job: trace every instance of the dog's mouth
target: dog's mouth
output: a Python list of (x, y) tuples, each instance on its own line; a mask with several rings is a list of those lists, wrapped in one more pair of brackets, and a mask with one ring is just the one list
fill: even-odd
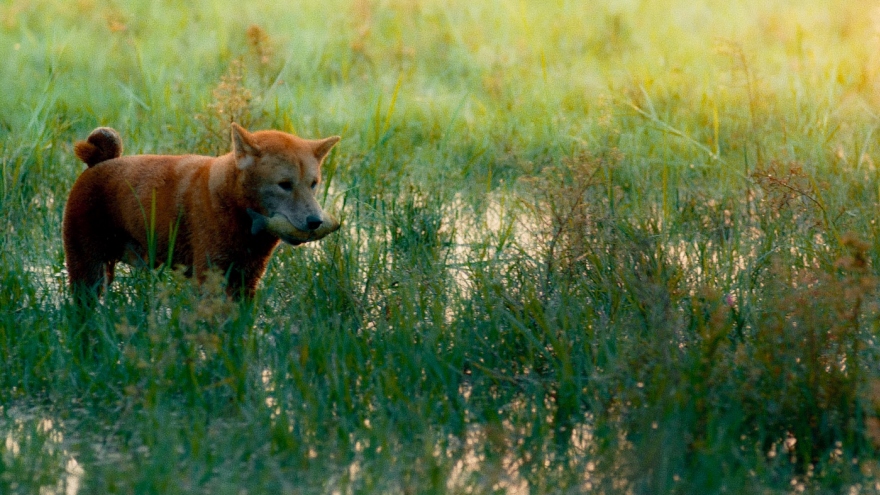
[(284, 234), (280, 234), (279, 236), (278, 234), (279, 239), (288, 244), (293, 246), (297, 246), (305, 243), (309, 241), (301, 241)]
[(280, 233), (276, 233), (272, 232), (284, 242), (288, 244), (293, 246), (297, 246), (305, 243), (310, 241), (310, 239), (303, 239), (299, 237), (295, 237), (288, 234)]
[(281, 212), (277, 212), (268, 217), (249, 212), (254, 220), (254, 233), (264, 230), (276, 236), (284, 242), (293, 246), (297, 246), (309, 242), (316, 241), (339, 229), (340, 223), (332, 216), (325, 213), (324, 217), (324, 221), (316, 230), (304, 230), (296, 227), (285, 214)]

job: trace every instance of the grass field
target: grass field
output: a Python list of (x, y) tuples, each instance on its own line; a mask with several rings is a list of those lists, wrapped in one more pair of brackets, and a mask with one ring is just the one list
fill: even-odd
[[(6, 0), (0, 8), (0, 494), (207, 493), (880, 493), (880, 225), (876, 222), (880, 184), (880, 8), (873, 0), (830, 1), (328, 0), (321, 2)], [(343, 220), (343, 229), (315, 245), (278, 248), (252, 307), (227, 301), (219, 277), (198, 288), (174, 270), (122, 270), (104, 301), (87, 321), (78, 320), (67, 290), (60, 234), (65, 195), (84, 166), (73, 157), (72, 144), (100, 124), (118, 128), (128, 153), (225, 153), (231, 119), (253, 130), (275, 127), (307, 137), (343, 136), (326, 163), (323, 202)]]

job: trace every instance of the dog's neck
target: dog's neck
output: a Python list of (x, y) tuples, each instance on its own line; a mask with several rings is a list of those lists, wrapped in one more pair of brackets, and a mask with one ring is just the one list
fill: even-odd
[(242, 198), (246, 197), (240, 190), (241, 186), (239, 182), (242, 171), (237, 168), (234, 154), (230, 153), (216, 158), (210, 166), (208, 184), (210, 200), (215, 211), (223, 212), (231, 230), (239, 230), (243, 232), (242, 239), (248, 239), (248, 244), (253, 244), (250, 249), (256, 248), (261, 251), (271, 252), (278, 243), (278, 238), (265, 232), (261, 232), (255, 235), (251, 234), (252, 221), (247, 213), (247, 209), (256, 207), (243, 202)]
[(208, 185), (212, 205), (216, 211), (222, 211), (231, 208), (239, 208), (244, 209), (245, 207), (239, 204), (234, 194), (230, 194), (231, 191), (237, 191), (237, 186), (236, 181), (238, 172), (233, 154), (229, 153), (216, 158), (210, 167)]

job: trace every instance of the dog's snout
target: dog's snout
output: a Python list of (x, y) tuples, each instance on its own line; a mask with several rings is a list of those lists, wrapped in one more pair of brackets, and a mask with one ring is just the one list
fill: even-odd
[(306, 225), (308, 230), (312, 231), (317, 230), (321, 226), (323, 222), (321, 218), (315, 215), (309, 215), (306, 219)]

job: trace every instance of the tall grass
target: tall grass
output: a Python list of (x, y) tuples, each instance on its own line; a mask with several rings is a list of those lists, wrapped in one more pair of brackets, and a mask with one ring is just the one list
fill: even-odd
[[(0, 7), (0, 441), (0, 493), (463, 493), (876, 492), (880, 435), (877, 271), (880, 255), (878, 160), (878, 10), (872, 2), (648, 2), (363, 0), (295, 3), (55, 2), (13, 0)], [(311, 136), (343, 135), (325, 166), (324, 203), (343, 219), (343, 229), (318, 244), (278, 249), (252, 306), (226, 300), (219, 276), (198, 287), (171, 267), (153, 272), (123, 268), (102, 303), (86, 317), (70, 304), (59, 234), (65, 195), (82, 169), (70, 147), (98, 124), (118, 128), (128, 153), (224, 153), (229, 120)]]

